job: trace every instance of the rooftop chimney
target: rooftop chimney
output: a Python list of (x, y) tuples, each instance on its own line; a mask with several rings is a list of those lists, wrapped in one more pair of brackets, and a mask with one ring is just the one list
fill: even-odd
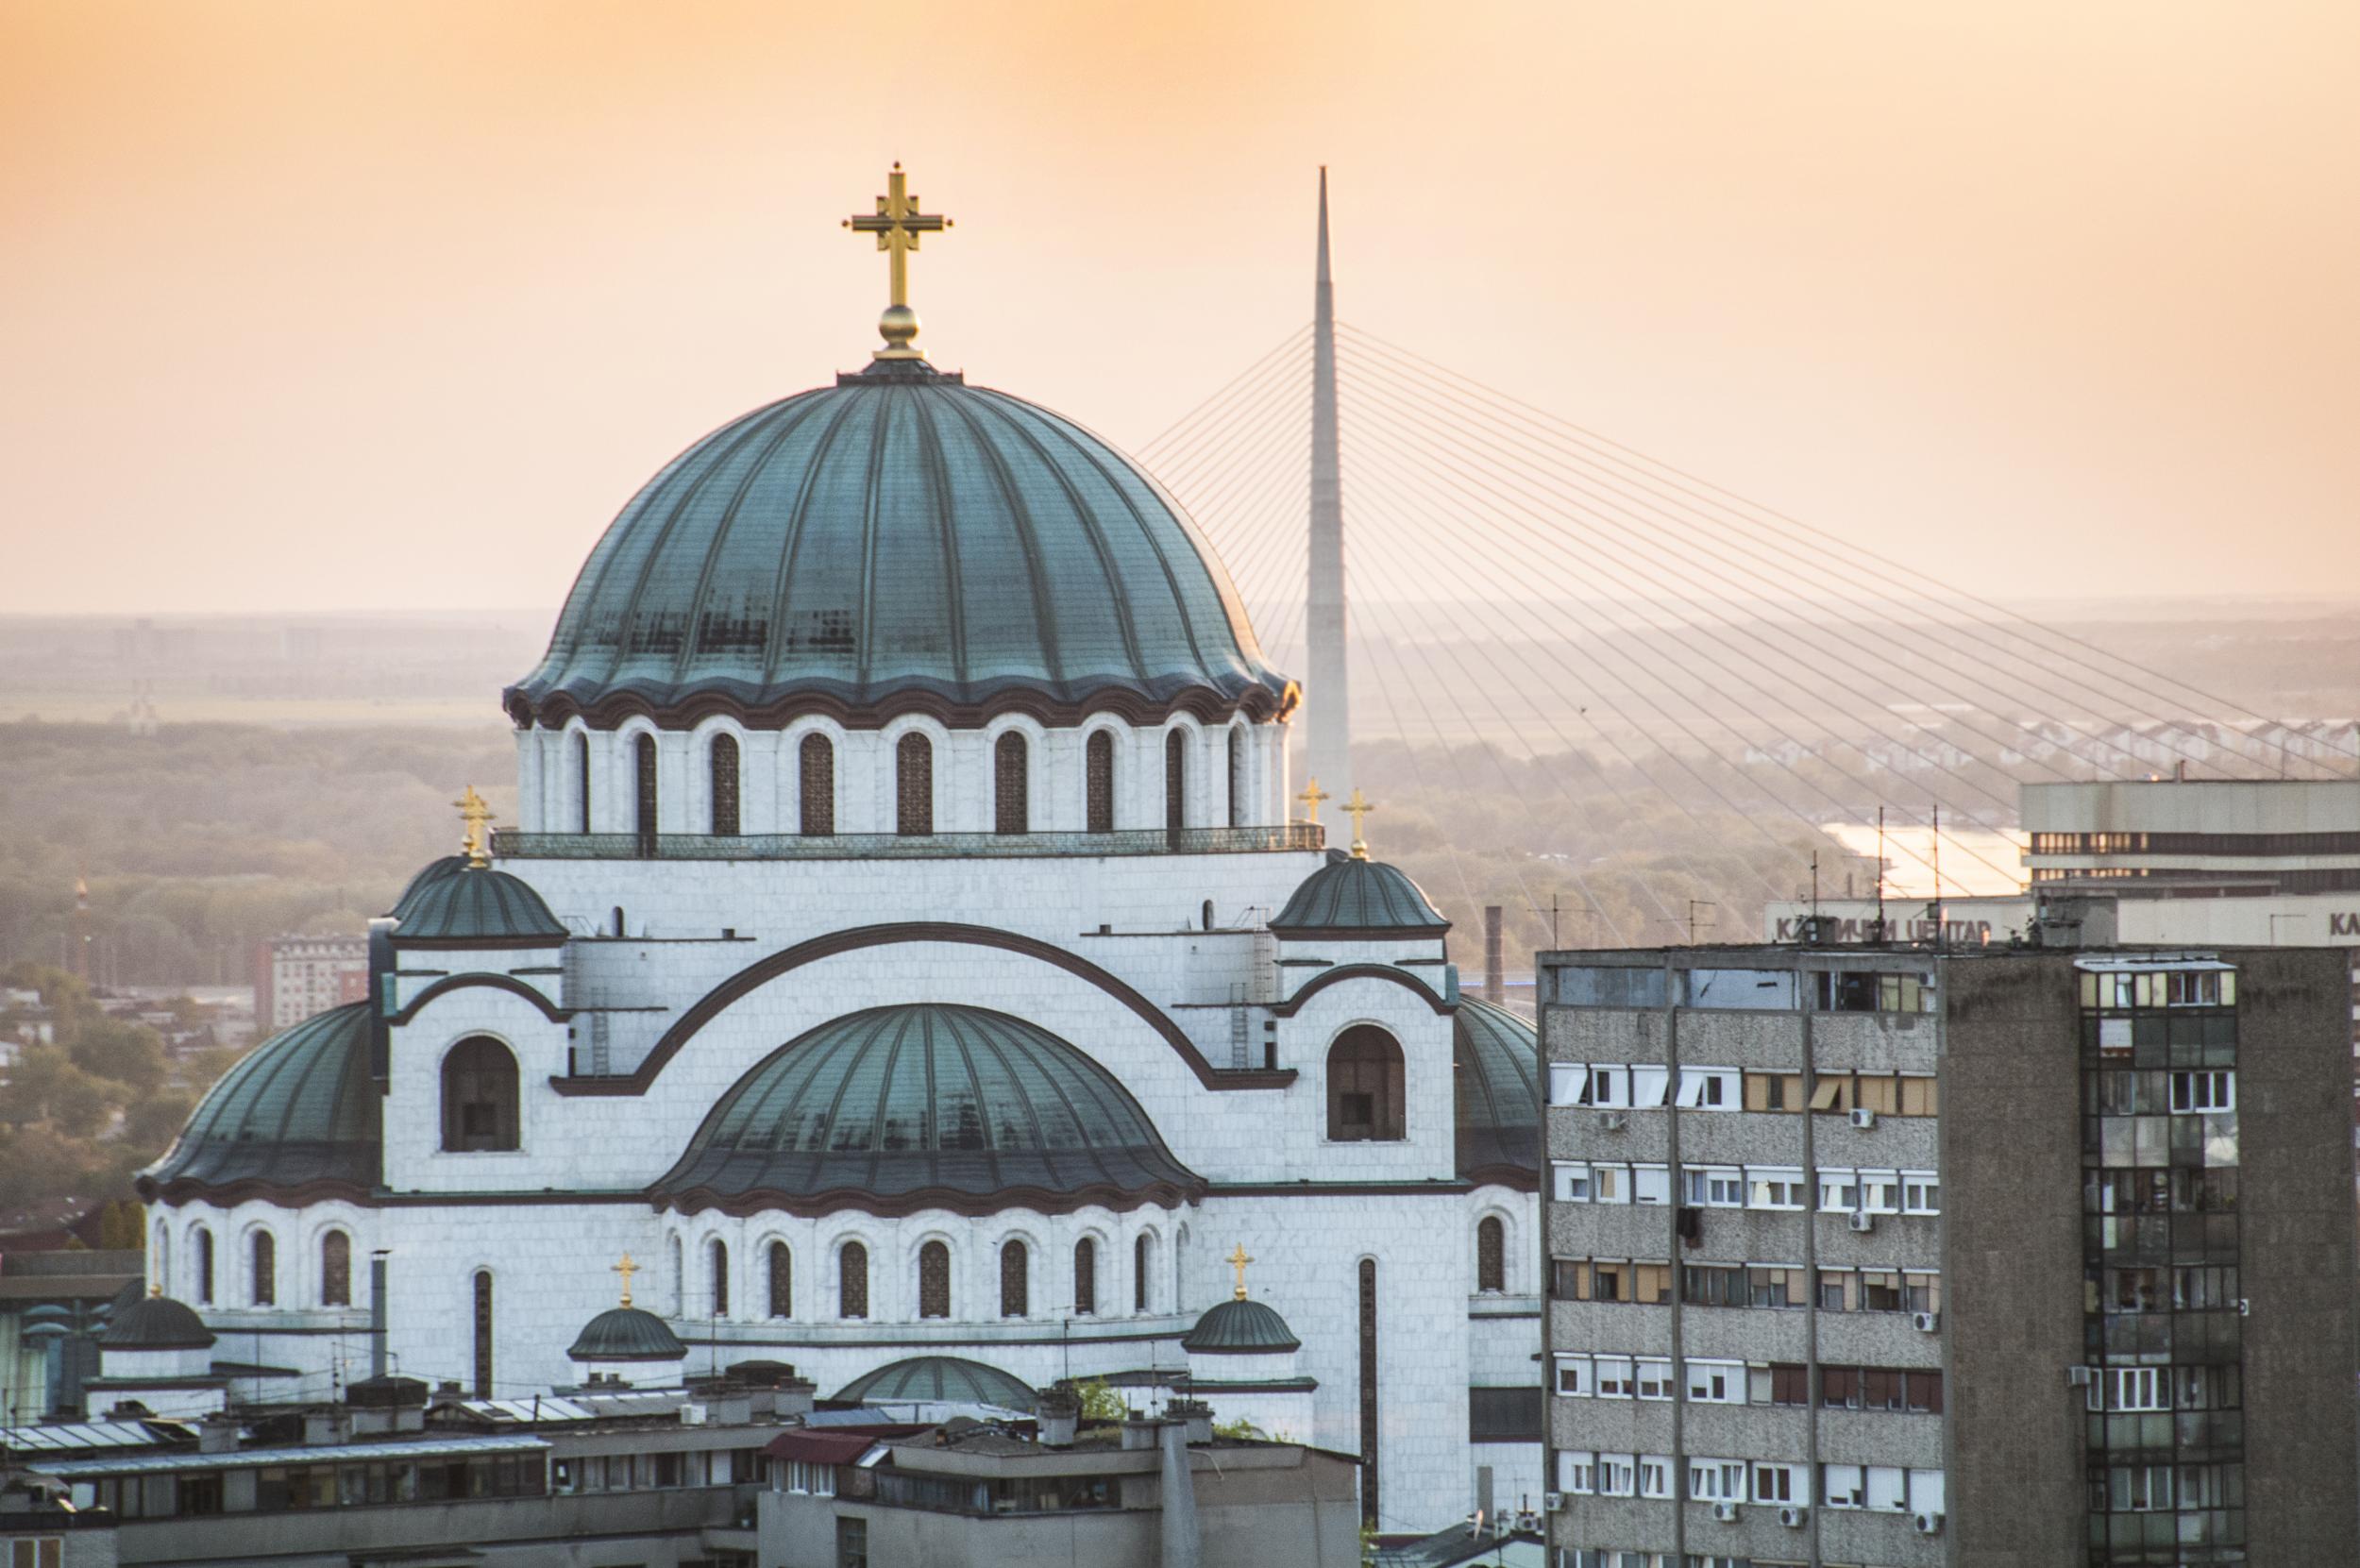
[(1483, 913), (1484, 936), (1484, 978), (1483, 1000), (1494, 1005), (1503, 1004), (1505, 986), (1503, 921), (1503, 906), (1485, 906)]

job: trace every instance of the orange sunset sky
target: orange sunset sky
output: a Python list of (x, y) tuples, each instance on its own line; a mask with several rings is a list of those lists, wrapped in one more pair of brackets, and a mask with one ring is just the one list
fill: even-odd
[(1331, 165), (1344, 318), (1759, 499), (2011, 600), (2123, 592), (2347, 595), (2360, 589), (2360, 436), (2358, 5), (2102, 0), (1627, 3), (762, 4), (0, 2), (0, 613), (199, 612), (554, 605), (612, 514), (678, 447), (740, 410), (864, 362), (884, 292), (883, 260), (837, 228), (903, 159), (919, 194), (959, 224), (913, 264), (932, 357), (1140, 446), (1309, 317), (1314, 171)]

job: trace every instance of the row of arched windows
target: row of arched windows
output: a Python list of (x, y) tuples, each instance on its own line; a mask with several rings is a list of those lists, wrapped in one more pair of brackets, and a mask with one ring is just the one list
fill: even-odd
[[(267, 1228), (249, 1232), (243, 1260), (243, 1274), (233, 1300), (224, 1300), (217, 1292), (215, 1239), (211, 1229), (200, 1223), (190, 1230), (188, 1240), (191, 1273), (189, 1290), (197, 1306), (275, 1307), (280, 1303), (277, 1239)], [(351, 1242), (347, 1233), (334, 1229), (323, 1232), (318, 1243), (317, 1307), (343, 1307), (352, 1304)], [(169, 1289), (169, 1239), (160, 1222), (157, 1233), (157, 1278)]]
[[(896, 832), (909, 836), (934, 833), (934, 745), (927, 735), (912, 731), (896, 743), (895, 811)], [(1001, 733), (993, 748), (993, 832), (1005, 835), (1031, 832), (1030, 740), (1019, 731)], [(827, 735), (812, 733), (801, 739), (798, 756), (801, 835), (824, 836), (836, 833), (834, 747)], [(710, 834), (733, 837), (741, 832), (742, 767), (739, 742), (731, 734), (719, 733), (706, 747)], [(1085, 827), (1088, 833), (1115, 832), (1116, 765), (1113, 734), (1103, 728), (1090, 733), (1085, 745)], [(658, 750), (653, 735), (642, 733), (633, 739), (633, 831), (650, 849), (659, 828)], [(1187, 735), (1177, 730), (1166, 736), (1165, 813), (1167, 831), (1177, 832), (1187, 825)], [(1239, 729), (1225, 731), (1227, 826), (1243, 825), (1246, 750)], [(573, 738), (579, 832), (592, 832), (592, 757), (587, 734), (578, 733)]]
[[(939, 1239), (923, 1242), (916, 1256), (917, 1316), (921, 1319), (949, 1319), (952, 1311), (952, 1260), (949, 1245)], [(863, 1241), (847, 1240), (838, 1247), (834, 1316), (851, 1321), (871, 1316), (869, 1253)], [(1020, 1318), (1032, 1315), (1032, 1249), (1021, 1239), (1008, 1239), (998, 1249), (997, 1309), (1000, 1317)], [(676, 1316), (731, 1316), (731, 1269), (728, 1243), (716, 1238), (705, 1243), (703, 1261), (706, 1313), (697, 1312), (693, 1302), (676, 1293)], [(778, 1320), (796, 1316), (793, 1252), (785, 1241), (772, 1240), (764, 1248), (765, 1315)], [(1073, 1316), (1091, 1316), (1099, 1313), (1099, 1249), (1096, 1239), (1085, 1237), (1073, 1243)], [(1133, 1310), (1146, 1313), (1153, 1298), (1155, 1239), (1144, 1233), (1134, 1240)], [(677, 1279), (683, 1263), (681, 1241), (675, 1237), (671, 1249)]]

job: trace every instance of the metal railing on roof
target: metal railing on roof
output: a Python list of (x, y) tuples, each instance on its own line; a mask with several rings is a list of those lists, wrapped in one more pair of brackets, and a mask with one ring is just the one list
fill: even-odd
[(1320, 851), (1325, 847), (1324, 829), (1316, 823), (1292, 822), (1280, 826), (1035, 833), (1016, 835), (961, 833), (922, 835), (875, 834), (816, 835), (767, 834), (727, 835), (663, 833), (649, 835), (628, 833), (565, 834), (499, 829), (492, 834), (493, 853), (502, 859), (614, 860), (700, 860), (961, 858), (1015, 858), (1062, 856), (1118, 856)]

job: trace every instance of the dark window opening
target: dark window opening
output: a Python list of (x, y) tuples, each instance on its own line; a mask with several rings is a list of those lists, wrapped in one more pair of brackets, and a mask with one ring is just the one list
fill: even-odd
[(994, 747), (994, 832), (1003, 835), (1020, 835), (1029, 832), (1029, 748), (1024, 734), (1010, 731), (1000, 735)]
[(250, 1300), (252, 1305), (259, 1307), (274, 1306), (276, 1299), (276, 1273), (275, 1239), (268, 1231), (257, 1231), (252, 1235), (250, 1242)]
[(591, 752), (586, 733), (577, 733), (574, 742), (578, 779), (579, 832), (588, 835), (592, 830)]
[(1187, 738), (1184, 732), (1174, 731), (1168, 735), (1166, 749), (1166, 828), (1169, 835), (1177, 835), (1186, 826), (1186, 802)]
[(348, 1237), (341, 1231), (329, 1231), (323, 1236), (321, 1242), (321, 1304), (325, 1307), (348, 1307), (351, 1303), (350, 1264), (350, 1244)]
[(712, 1316), (716, 1319), (729, 1317), (730, 1308), (728, 1252), (723, 1240), (716, 1239), (709, 1243), (709, 1273)]
[(913, 733), (903, 735), (896, 747), (897, 833), (903, 835), (927, 835), (934, 832), (932, 746), (925, 735)]
[(1136, 1239), (1134, 1250), (1134, 1311), (1141, 1313), (1149, 1311), (1152, 1298), (1151, 1286), (1153, 1268), (1153, 1245), (1151, 1238), (1143, 1234)]
[(868, 1256), (864, 1246), (856, 1241), (846, 1243), (839, 1252), (839, 1317), (847, 1319), (865, 1319), (868, 1316)]
[(445, 1058), (442, 1073), (443, 1119), (443, 1148), (448, 1152), (511, 1152), (518, 1148), (518, 1071), (513, 1054), (500, 1042), (481, 1036), (462, 1041)]
[(1096, 1311), (1096, 1254), (1094, 1240), (1085, 1238), (1076, 1242), (1074, 1253), (1074, 1311), (1077, 1316), (1094, 1315)]
[(790, 1251), (785, 1243), (773, 1241), (768, 1248), (768, 1315), (774, 1318), (787, 1318), (793, 1315), (792, 1260)]
[(197, 1302), (202, 1305), (211, 1305), (214, 1298), (214, 1241), (211, 1231), (200, 1227), (194, 1234), (195, 1294)]
[(930, 1241), (921, 1246), (919, 1260), (919, 1314), (921, 1319), (947, 1319), (951, 1314), (950, 1254), (947, 1245), (939, 1241)]
[(1243, 825), (1244, 801), (1244, 772), (1245, 755), (1244, 732), (1234, 726), (1226, 732), (1227, 822), (1232, 829)]
[(657, 746), (652, 735), (641, 733), (634, 741), (635, 775), (635, 829), (642, 856), (652, 856), (655, 851), (657, 835), (659, 830)]
[(712, 740), (709, 756), (711, 793), (711, 833), (718, 836), (737, 836), (740, 832), (740, 789), (741, 774), (739, 746), (733, 736), (720, 733)]
[(489, 1271), (480, 1271), (474, 1277), (474, 1394), (479, 1400), (494, 1397), (493, 1324), (493, 1279)]
[(1501, 1292), (1505, 1290), (1505, 1244), (1504, 1222), (1496, 1217), (1487, 1217), (1479, 1222), (1476, 1234), (1476, 1285), (1478, 1291)]
[(1092, 833), (1110, 833), (1115, 831), (1115, 762), (1113, 734), (1103, 729), (1090, 734), (1086, 745), (1086, 830)]
[(1000, 1254), (1000, 1310), (1003, 1317), (1023, 1317), (1029, 1313), (1029, 1254), (1024, 1242), (1011, 1240), (1003, 1244)]
[(1327, 1058), (1328, 1138), (1340, 1141), (1404, 1139), (1404, 1058), (1399, 1045), (1383, 1030), (1364, 1024), (1346, 1031), (1332, 1048)]
[(801, 796), (800, 831), (804, 835), (827, 836), (835, 834), (834, 748), (827, 736), (813, 733), (802, 739), (799, 750)]

